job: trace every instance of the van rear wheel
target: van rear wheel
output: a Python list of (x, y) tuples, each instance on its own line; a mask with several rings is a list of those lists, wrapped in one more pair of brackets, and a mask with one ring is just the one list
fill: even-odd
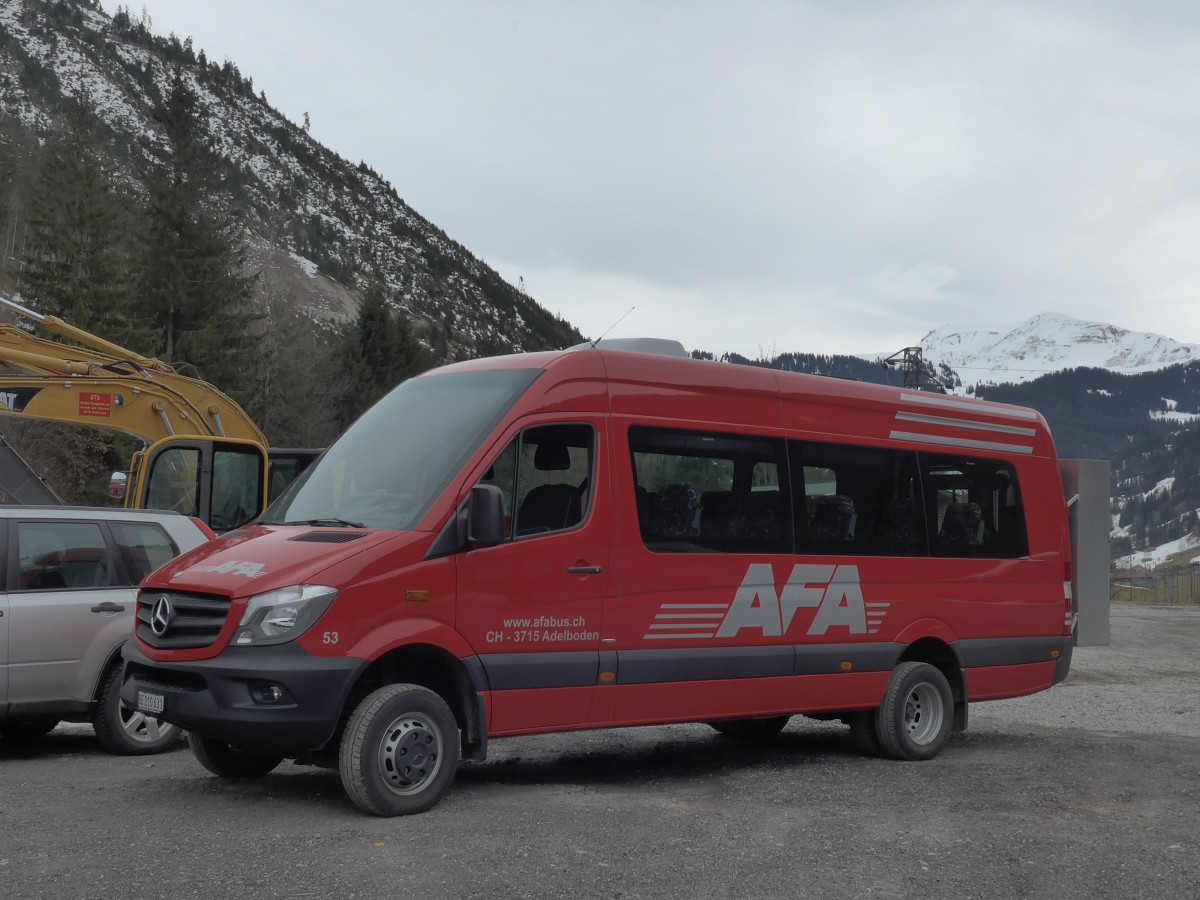
[(864, 755), (876, 757), (881, 757), (885, 755), (877, 730), (877, 715), (876, 710), (867, 710), (852, 713), (845, 717), (845, 721), (849, 724), (853, 743), (858, 751)]
[(448, 793), (457, 769), (459, 758), (459, 732), (453, 712), (437, 693), (418, 685), (398, 684), (383, 687), (368, 695), (351, 714), (344, 731), (339, 751), (339, 767), (343, 785), (349, 797), (361, 809), (377, 816), (398, 816), (422, 812), (432, 807)]
[(887, 756), (899, 760), (927, 760), (937, 755), (949, 740), (953, 723), (953, 697), (948, 681), (940, 670), (929, 664), (918, 662), (905, 662), (895, 667), (885, 690), (882, 702), (876, 713), (876, 729), (881, 747)]

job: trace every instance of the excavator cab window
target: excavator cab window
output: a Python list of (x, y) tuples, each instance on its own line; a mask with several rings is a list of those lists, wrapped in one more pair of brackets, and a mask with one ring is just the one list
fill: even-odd
[(199, 447), (171, 448), (159, 454), (154, 461), (148, 482), (145, 507), (153, 509), (173, 510), (189, 516), (199, 515), (201, 460), (201, 452)]
[(238, 527), (256, 516), (260, 510), (262, 467), (261, 458), (258, 454), (241, 451), (218, 450), (214, 452), (210, 525), (216, 531), (224, 531)]
[(216, 532), (232, 530), (255, 518), (262, 511), (266, 459), (262, 447), (248, 442), (215, 442), (201, 439), (173, 438), (164, 440), (147, 451), (144, 487), (139, 483), (134, 484), (143, 500), (136, 505), (146, 508), (172, 510), (202, 519)]

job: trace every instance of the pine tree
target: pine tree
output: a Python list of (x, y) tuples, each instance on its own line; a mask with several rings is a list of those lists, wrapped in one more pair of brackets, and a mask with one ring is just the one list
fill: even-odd
[(244, 407), (274, 446), (317, 447), (328, 445), (338, 433), (334, 414), (338, 404), (338, 374), (334, 368), (328, 333), (314, 327), (314, 322), (295, 310), (295, 306), (282, 296), (269, 296), (267, 303), (267, 315), (259, 325), (254, 356), (255, 390)]
[(36, 155), (36, 146), (30, 133), (16, 120), (0, 116), (0, 283), (13, 283), (21, 266), (27, 229), (26, 222), (26, 210)]
[(41, 311), (60, 316), (73, 325), (93, 331), (115, 342), (143, 351), (149, 339), (148, 325), (134, 309), (135, 279), (132, 255), (134, 220), (124, 198), (129, 193), (116, 190), (113, 167), (104, 152), (95, 117), (85, 96), (83, 102), (68, 104), (62, 130), (48, 138), (38, 158), (26, 237), (23, 292)]
[[(24, 299), (39, 309), (140, 352), (144, 350), (149, 334), (133, 310), (134, 281), (131, 269), (131, 216), (114, 184), (114, 174), (85, 94), (79, 103), (66, 102), (63, 122), (32, 158), (26, 214), (21, 289)], [(67, 501), (96, 501), (105, 499), (108, 473), (120, 466), (118, 446), (124, 442), (115, 435), (89, 427), (41, 421), (5, 422), (5, 432), (16, 447), (38, 460), (39, 470)]]
[(168, 97), (153, 112), (166, 150), (159, 153), (159, 168), (147, 175), (149, 231), (145, 259), (146, 280), (145, 301), (159, 337), (155, 353), (168, 362), (192, 365), (204, 378), (231, 395), (244, 398), (252, 386), (246, 363), (255, 313), (250, 302), (253, 280), (243, 274), (245, 255), (239, 227), (224, 205), (218, 159), (209, 147), (199, 121), (197, 98), (176, 70)]
[(369, 285), (357, 316), (342, 332), (339, 365), (344, 392), (339, 406), (339, 430), (343, 429), (368, 407), (398, 384), (430, 367), (433, 361), (431, 354), (412, 334), (406, 316), (391, 311), (381, 281), (377, 279)]

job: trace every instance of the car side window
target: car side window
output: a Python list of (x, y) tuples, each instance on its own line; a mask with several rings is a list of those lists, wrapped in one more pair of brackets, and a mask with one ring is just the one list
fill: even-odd
[(108, 587), (110, 579), (109, 554), (100, 525), (95, 522), (48, 521), (44, 522), (18, 522), (16, 526), (19, 563), (17, 588), (24, 591), (38, 591)]
[(498, 486), (501, 490), (505, 514), (505, 539), (526, 537), (574, 528), (585, 519), (591, 494), (591, 478), (595, 441), (593, 428), (586, 424), (553, 424), (527, 428), (514, 438), (493, 462), (479, 483)]
[(156, 524), (139, 522), (110, 522), (110, 526), (131, 584), (137, 585), (152, 571), (172, 559), (179, 551), (164, 530)]

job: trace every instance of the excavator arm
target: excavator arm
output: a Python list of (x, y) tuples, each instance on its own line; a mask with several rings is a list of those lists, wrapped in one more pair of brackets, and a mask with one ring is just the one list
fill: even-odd
[(54, 316), (42, 315), (0, 296), (0, 304), (79, 346), (42, 337), (15, 325), (0, 323), (0, 365), (19, 373), (0, 376), (0, 415), (88, 425), (126, 433), (150, 445), (133, 454), (125, 497), (126, 506), (175, 510), (202, 518), (218, 531), (236, 527), (259, 514), (282, 480), (291, 481), (318, 453), (314, 450), (268, 450), (266, 437), (236, 402), (210, 384), (175, 371), (168, 363), (140, 355), (74, 327)]
[[(105, 375), (67, 376), (43, 375), (0, 375), (0, 414), (95, 426), (119, 431), (150, 443), (165, 437), (184, 435), (223, 437), (213, 420), (178, 393), (155, 382)], [(10, 364), (1, 352), (0, 361)]]
[[(142, 356), (68, 324), (57, 317), (40, 314), (0, 296), (0, 305), (36, 322), (48, 331), (77, 342), (83, 346), (67, 344), (35, 335), (15, 325), (0, 323), (0, 365), (31, 375), (62, 379), (65, 384), (92, 385), (95, 390), (85, 392), (102, 393), (113, 384), (124, 385), (123, 395), (132, 398), (137, 390), (165, 403), (164, 411), (174, 408), (188, 417), (187, 425), (177, 416), (145, 418), (147, 431), (136, 435), (150, 441), (176, 434), (205, 434), (256, 441), (266, 447), (266, 437), (238, 403), (209, 383), (177, 372), (168, 363)], [(74, 412), (59, 403), (55, 404), (66, 417), (58, 421), (76, 421), (75, 414), (90, 424), (103, 424), (88, 420), (96, 417), (92, 411)], [(50, 405), (44, 396), (40, 405)]]

